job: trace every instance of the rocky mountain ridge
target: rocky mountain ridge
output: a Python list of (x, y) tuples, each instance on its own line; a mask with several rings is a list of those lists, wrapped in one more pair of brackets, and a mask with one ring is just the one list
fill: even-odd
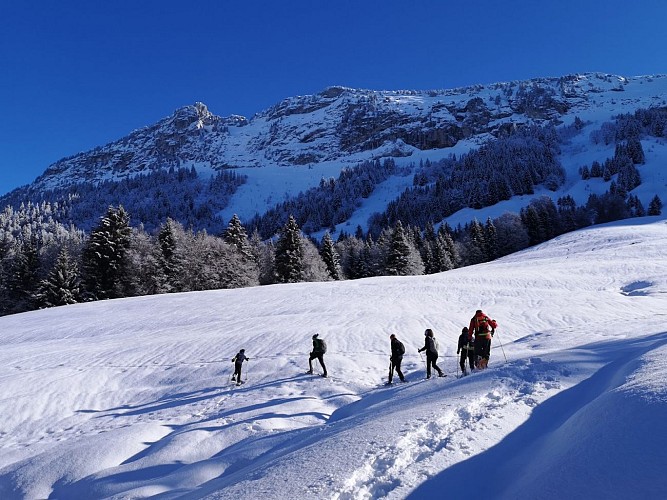
[[(418, 91), (382, 91), (329, 87), (318, 94), (288, 98), (249, 119), (241, 116), (218, 117), (202, 103), (182, 107), (155, 124), (139, 129), (116, 141), (60, 160), (51, 165), (30, 187), (34, 191), (67, 186), (73, 183), (117, 180), (162, 169), (193, 166), (200, 172), (215, 172), (225, 169), (273, 166), (285, 167), (316, 166), (325, 162), (348, 163), (372, 158), (417, 156), (424, 151), (450, 148), (465, 139), (498, 137), (523, 124), (566, 121), (582, 114), (598, 113), (602, 104), (610, 116), (623, 110), (627, 100), (636, 101), (636, 106), (664, 102), (667, 78), (663, 76), (630, 78), (594, 73), (444, 90)], [(624, 96), (628, 87), (644, 86), (642, 94), (650, 97), (648, 101)], [(655, 92), (644, 92), (653, 84)], [(619, 105), (612, 110), (611, 102)]]

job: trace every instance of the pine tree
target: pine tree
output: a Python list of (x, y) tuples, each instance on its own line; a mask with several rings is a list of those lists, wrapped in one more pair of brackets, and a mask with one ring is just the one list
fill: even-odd
[(163, 287), (165, 292), (180, 291), (179, 280), (179, 266), (177, 251), (178, 247), (177, 240), (177, 232), (182, 233), (182, 228), (179, 223), (168, 217), (165, 222), (161, 227), (157, 237), (162, 259), (160, 259), (164, 281)]
[(499, 250), (497, 234), (496, 228), (493, 222), (490, 217), (488, 217), (484, 229), (484, 237), (486, 245), (486, 251), (488, 260), (492, 260), (496, 259), (499, 255)]
[(400, 276), (404, 276), (422, 274), (424, 270), (423, 262), (418, 252), (407, 235), (400, 220), (396, 224), (390, 236), (385, 263), (385, 273), (389, 275)]
[(228, 225), (227, 229), (224, 233), (224, 239), (227, 243), (235, 246), (244, 258), (253, 259), (253, 255), (251, 246), (249, 243), (247, 233), (240, 220), (236, 214), (234, 214)]
[(470, 226), (469, 231), (470, 244), (467, 250), (467, 261), (471, 264), (476, 264), (488, 261), (487, 246), (487, 242), (485, 236), (484, 228), (480, 222), (475, 219)]
[(83, 253), (84, 277), (87, 291), (99, 299), (114, 298), (123, 296), (127, 278), (125, 257), (130, 244), (131, 229), (129, 225), (129, 216), (122, 206), (115, 208), (111, 205), (98, 224), (92, 231)]
[(460, 258), (449, 227), (445, 224), (446, 225), (441, 225), (438, 231), (438, 235), (444, 243), (445, 248), (447, 256), (452, 265), (451, 269), (456, 268), (459, 263)]
[(342, 270), (340, 264), (340, 258), (338, 253), (335, 248), (333, 241), (328, 231), (324, 235), (321, 244), (321, 255), (330, 277), (335, 280), (340, 280), (342, 277)]
[(251, 284), (258, 284), (260, 281), (260, 272), (258, 263), (258, 259), (248, 238), (247, 233), (238, 216), (234, 214), (224, 234), (224, 241), (235, 249), (239, 257), (238, 263), (239, 267), (236, 272), (239, 276), (233, 280), (237, 283), (245, 282)]
[(30, 237), (24, 239), (14, 257), (8, 281), (9, 297), (11, 304), (10, 311), (14, 313), (28, 311), (34, 309), (35, 297), (39, 284), (39, 272), (40, 264), (39, 253), (37, 247), (37, 243), (34, 237)]
[(661, 215), (662, 211), (663, 204), (661, 200), (657, 194), (656, 194), (649, 204), (648, 208), (647, 215), (652, 216)]
[(277, 281), (283, 283), (294, 283), (303, 281), (303, 251), (301, 245), (301, 237), (300, 230), (294, 217), (290, 215), (286, 224), (281, 230), (275, 249), (275, 271)]
[(63, 248), (58, 255), (57, 259), (47, 278), (41, 281), (35, 297), (38, 307), (43, 308), (59, 306), (77, 303), (81, 300), (80, 287), (80, 281), (78, 269), (75, 263), (71, 261), (68, 251)]

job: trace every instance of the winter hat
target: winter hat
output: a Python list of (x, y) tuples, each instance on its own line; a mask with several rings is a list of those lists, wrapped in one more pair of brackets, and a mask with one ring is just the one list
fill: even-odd
[(396, 335), (395, 334), (391, 334), (390, 337), (390, 339), (395, 339), (396, 337)]
[(467, 333), (469, 332), (468, 327), (463, 327), (462, 332), (463, 333)]
[(426, 329), (425, 334), (425, 335), (429, 336), (433, 336), (433, 331), (430, 329)]
[(312, 336), (313, 339), (317, 338), (319, 334), (317, 333)]

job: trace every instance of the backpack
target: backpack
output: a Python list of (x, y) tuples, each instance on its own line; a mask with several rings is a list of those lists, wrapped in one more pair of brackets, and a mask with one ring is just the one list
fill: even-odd
[(315, 338), (314, 341), (313, 346), (314, 352), (317, 352), (326, 353), (327, 349), (327, 346), (325, 340), (320, 338)]
[(398, 344), (398, 351), (400, 355), (404, 355), (405, 353), (405, 348), (403, 343), (399, 341)]

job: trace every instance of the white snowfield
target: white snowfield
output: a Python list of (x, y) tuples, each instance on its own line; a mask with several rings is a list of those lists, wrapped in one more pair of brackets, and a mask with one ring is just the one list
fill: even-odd
[[(0, 499), (190, 498), (333, 499), (399, 498), (590, 499), (657, 499), (666, 497), (667, 347), (667, 220), (650, 216), (579, 231), (494, 262), (429, 276), (286, 285), (145, 297), (75, 305), (0, 318)], [(478, 307), (499, 322), (488, 370), (457, 379), (457, 337)], [(449, 376), (427, 380), (418, 349), (423, 345), (425, 328), (433, 328), (441, 349), (438, 363)], [(405, 343), (404, 371), (409, 382), (386, 387), (391, 332)], [(312, 333), (327, 339), (326, 363), (331, 378), (306, 375)], [(232, 358), (241, 347), (251, 359), (244, 366), (245, 385), (231, 385)]]

